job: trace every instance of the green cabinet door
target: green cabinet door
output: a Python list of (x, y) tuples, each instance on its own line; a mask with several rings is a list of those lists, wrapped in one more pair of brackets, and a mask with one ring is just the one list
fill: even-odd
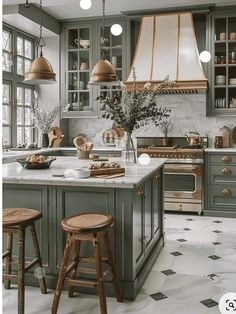
[[(50, 260), (52, 259), (49, 255), (49, 238), (50, 236), (48, 227), (50, 222), (50, 217), (48, 207), (48, 191), (46, 186), (20, 185), (4, 184), (3, 189), (3, 208), (29, 208), (37, 210), (42, 212), (43, 217), (36, 222), (36, 230), (44, 268), (45, 268), (46, 272), (51, 272), (52, 266)], [(26, 231), (26, 235), (25, 252), (26, 260), (32, 260), (34, 257), (34, 251), (32, 243), (32, 239), (29, 231), (27, 227)], [(17, 247), (18, 240), (17, 236), (14, 236), (13, 251), (13, 255), (16, 256), (18, 255), (18, 245)], [(5, 248), (6, 242), (6, 237), (4, 236), (3, 250)]]

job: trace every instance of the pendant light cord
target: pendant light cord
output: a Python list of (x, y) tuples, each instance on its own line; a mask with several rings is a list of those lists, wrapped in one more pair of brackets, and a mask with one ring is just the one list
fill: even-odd
[(105, 48), (104, 50), (105, 42), (105, 0), (102, 0), (102, 15), (103, 19), (102, 30), (102, 39), (101, 52), (101, 56), (104, 61), (106, 59)]
[(44, 40), (42, 36), (42, 21), (43, 15), (42, 4), (42, 0), (40, 0), (40, 35), (38, 41), (38, 45), (40, 48), (40, 57), (43, 57), (42, 47), (46, 45)]

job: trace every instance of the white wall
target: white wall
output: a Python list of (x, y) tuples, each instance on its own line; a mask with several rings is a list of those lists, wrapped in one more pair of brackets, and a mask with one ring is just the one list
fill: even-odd
[[(236, 117), (219, 118), (213, 117), (206, 117), (206, 95), (202, 94), (196, 94), (192, 95), (168, 95), (160, 97), (159, 104), (163, 107), (167, 107), (171, 109), (171, 117), (174, 127), (169, 136), (184, 136), (186, 132), (193, 131), (198, 131), (202, 137), (207, 134), (209, 138), (209, 147), (213, 146), (215, 134), (216, 136), (220, 127), (225, 126), (231, 127), (236, 126)], [(111, 121), (104, 119), (71, 119), (69, 125), (70, 144), (73, 138), (80, 133), (85, 133), (91, 141), (98, 145), (101, 145), (102, 132), (110, 128), (112, 124)], [(163, 136), (158, 127), (150, 125), (136, 131), (135, 136), (144, 136), (151, 137), (155, 136), (160, 137)]]

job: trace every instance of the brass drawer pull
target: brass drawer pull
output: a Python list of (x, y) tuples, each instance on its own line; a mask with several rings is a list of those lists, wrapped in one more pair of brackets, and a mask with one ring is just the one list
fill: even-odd
[(224, 170), (223, 168), (221, 172), (226, 175), (228, 175), (232, 174), (232, 172), (230, 168), (224, 168)]
[(225, 162), (231, 162), (232, 160), (233, 159), (229, 156), (226, 155), (222, 157), (222, 161)]
[(139, 195), (143, 195), (144, 193), (144, 188), (142, 187), (141, 186), (138, 190), (137, 194)]
[(158, 171), (155, 175), (155, 178), (158, 179), (159, 179), (160, 175)]
[(224, 189), (222, 192), (223, 195), (226, 196), (231, 196), (232, 193), (230, 189)]

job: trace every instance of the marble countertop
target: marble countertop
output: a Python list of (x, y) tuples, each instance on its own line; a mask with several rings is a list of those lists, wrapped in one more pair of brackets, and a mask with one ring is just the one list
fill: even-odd
[[(10, 149), (6, 152), (2, 152), (2, 159), (4, 163), (13, 162), (16, 158), (20, 159), (21, 158), (25, 158), (32, 155), (36, 154), (40, 154), (53, 152), (66, 151), (75, 151), (76, 153), (77, 149), (74, 147), (57, 147), (55, 148), (44, 148), (29, 150), (10, 150)], [(98, 147), (94, 147), (91, 152), (117, 152), (121, 152), (121, 149), (114, 146), (100, 146)]]
[[(48, 185), (64, 185), (77, 186), (100, 187), (125, 188), (133, 188), (142, 182), (159, 168), (164, 165), (166, 159), (162, 158), (156, 159), (151, 159), (150, 163), (146, 166), (138, 165), (135, 167), (127, 167), (125, 176), (111, 179), (108, 179), (91, 177), (84, 179), (78, 179), (73, 176), (65, 177), (67, 178), (53, 176), (53, 174), (62, 174), (67, 169), (76, 169), (81, 167), (85, 167), (92, 163), (92, 161), (86, 160), (80, 160), (76, 157), (56, 157), (56, 160), (51, 165), (50, 169), (38, 170), (29, 170), (22, 167), (19, 163), (15, 162), (2, 165), (2, 183), (23, 184)], [(115, 161), (122, 164), (122, 158), (110, 158), (109, 161)]]
[(207, 152), (215, 152), (228, 153), (226, 152), (231, 153), (236, 153), (236, 147), (233, 147), (229, 148), (205, 148), (204, 151)]

